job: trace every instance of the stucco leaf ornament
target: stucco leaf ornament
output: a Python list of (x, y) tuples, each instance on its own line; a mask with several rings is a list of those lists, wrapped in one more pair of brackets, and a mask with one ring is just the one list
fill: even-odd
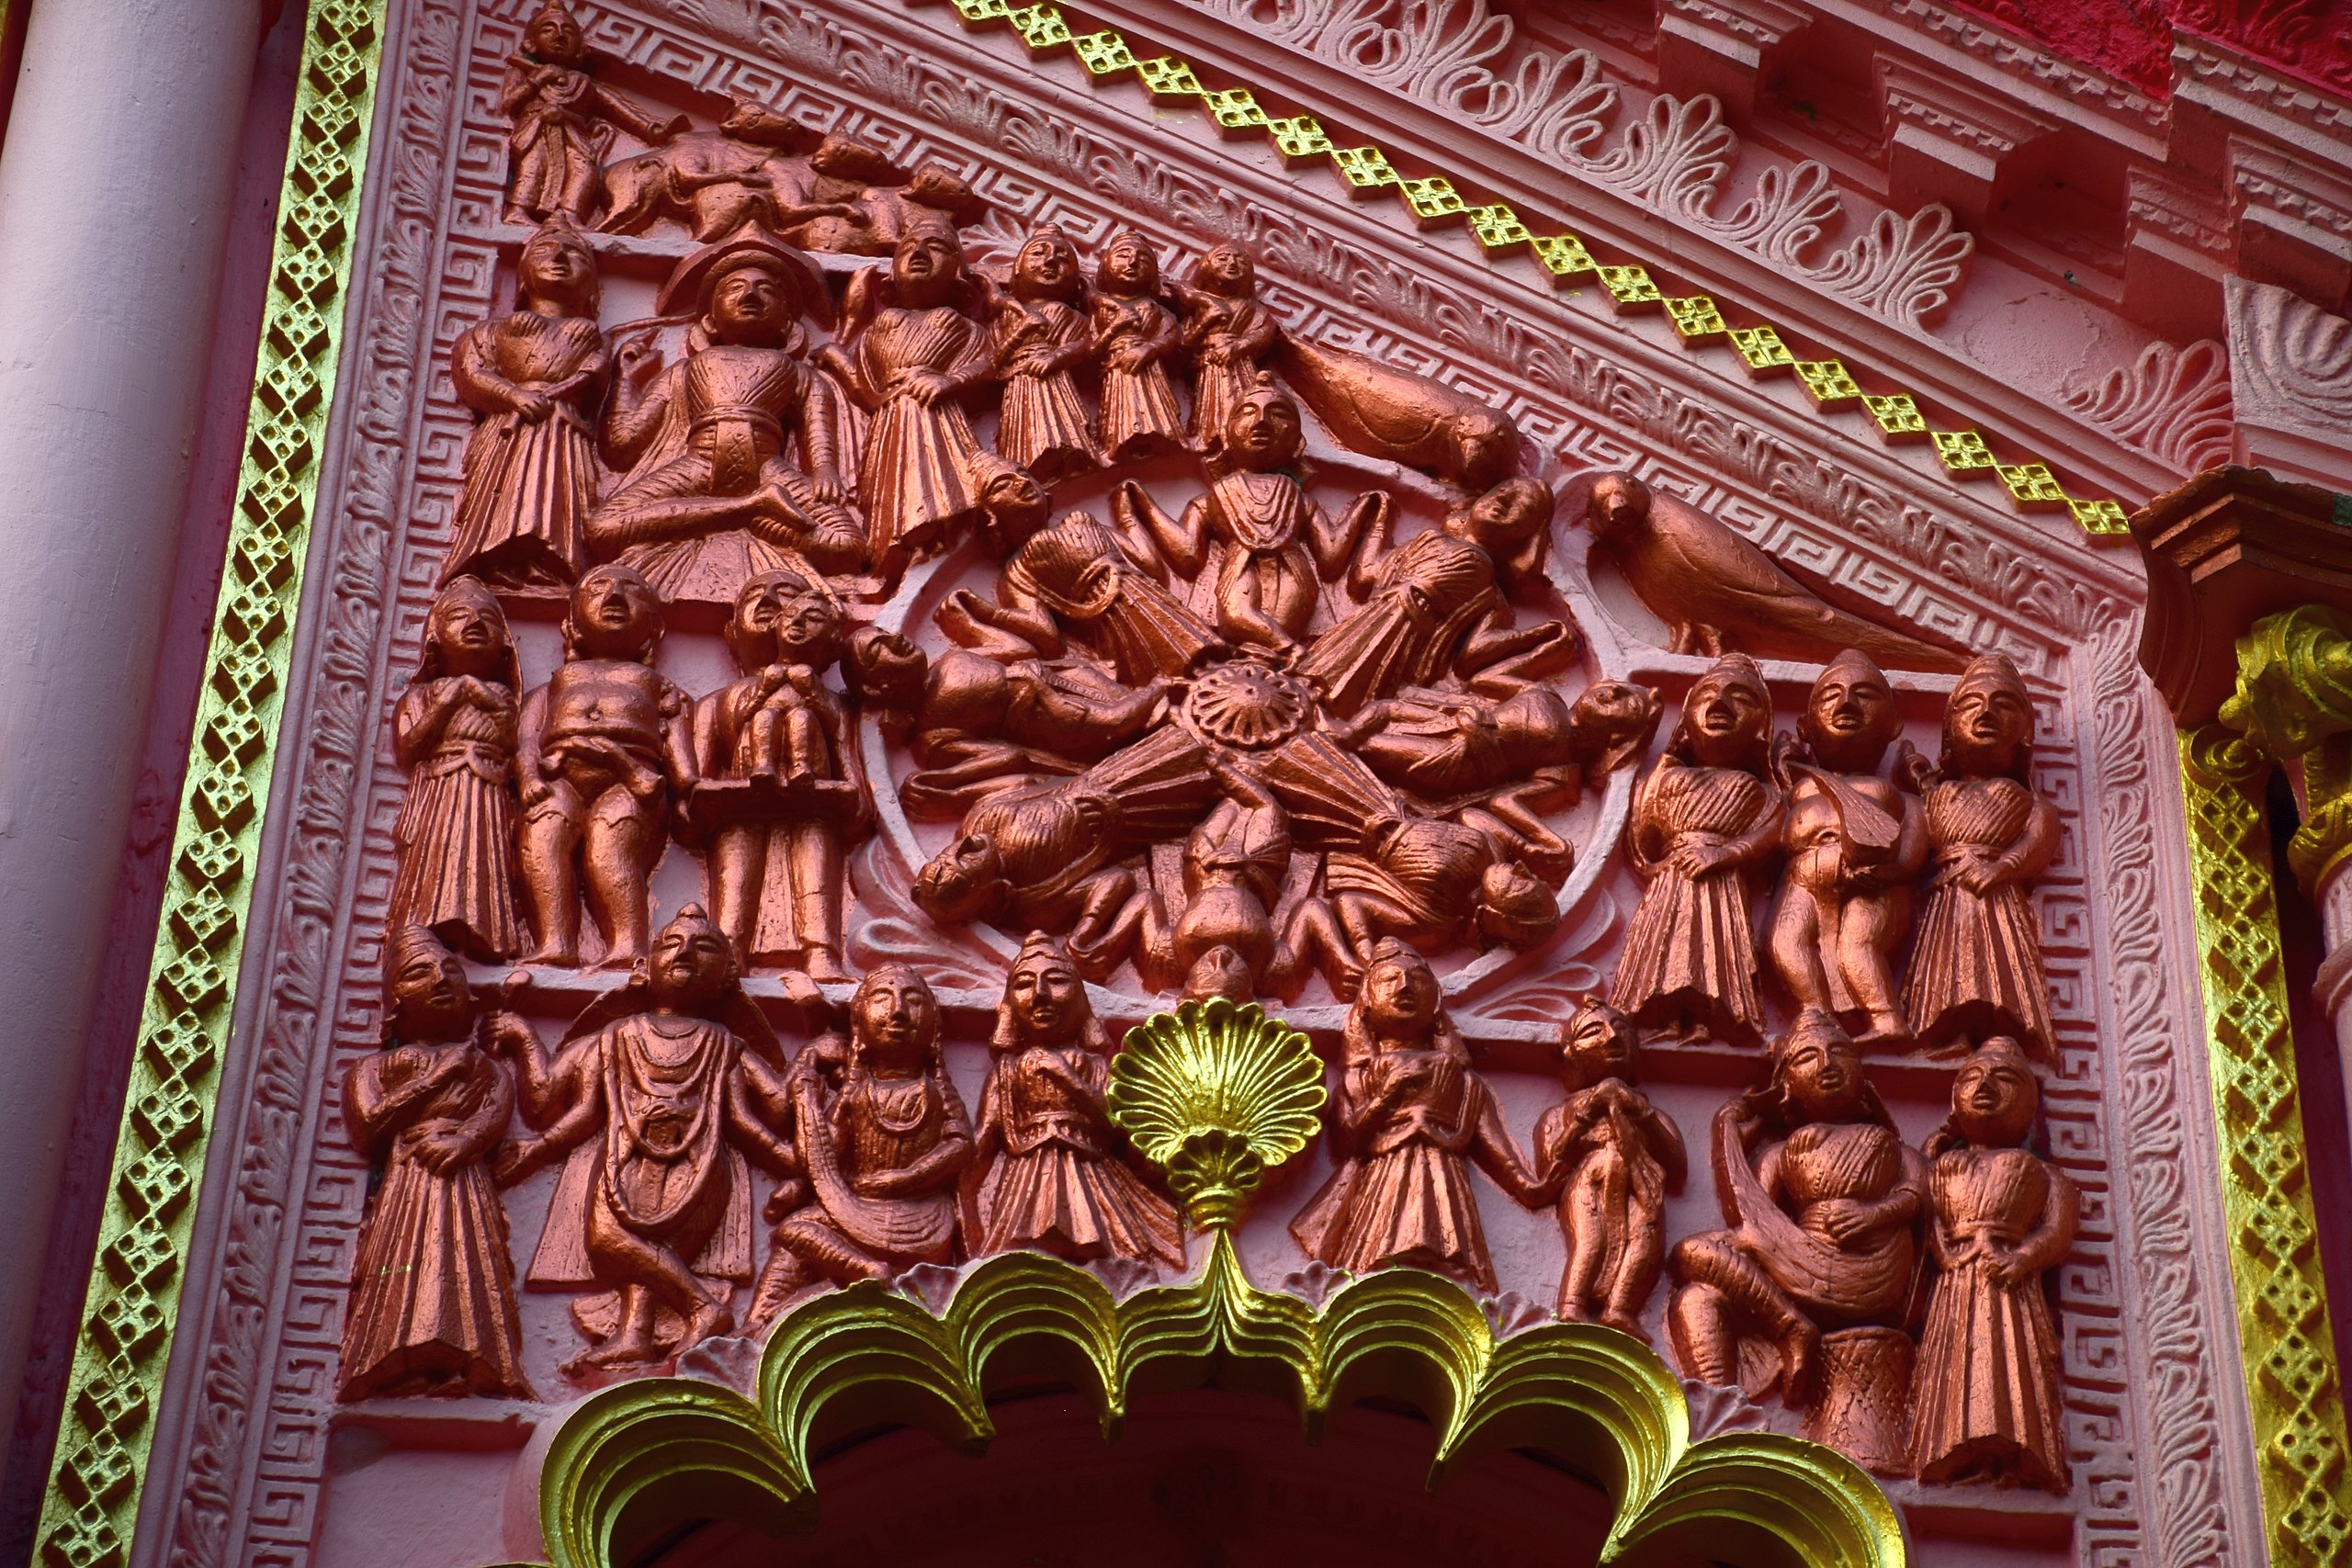
[(1175, 1012), (1157, 1014), (1129, 1031), (1112, 1068), (1106, 1100), (1110, 1116), (1133, 1139), (1139, 1153), (1163, 1171), (1195, 1226), (1223, 1230), (1237, 1223), (1265, 1171), (1299, 1153), (1316, 1133), (1326, 1097), (1322, 1069), (1306, 1036), (1252, 1004), (1214, 998), (1183, 1003)]

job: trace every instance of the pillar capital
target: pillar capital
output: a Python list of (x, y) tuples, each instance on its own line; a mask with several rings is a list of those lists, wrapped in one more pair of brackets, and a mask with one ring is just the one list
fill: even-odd
[(2238, 642), (2236, 691), (2222, 704), (2219, 719), (2278, 762), (2299, 761), (2305, 816), (2289, 845), (2289, 860), (2306, 894), (2316, 899), (2321, 886), (2352, 851), (2352, 614), (2323, 604), (2307, 604), (2260, 618)]

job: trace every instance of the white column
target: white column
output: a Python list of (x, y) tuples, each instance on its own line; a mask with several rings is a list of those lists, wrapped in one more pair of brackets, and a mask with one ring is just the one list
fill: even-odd
[(0, 152), (0, 1432), (13, 1428), (18, 1385), (146, 724), (160, 626), (187, 491), (236, 166), (258, 39), (261, 0), (40, 0), (30, 10), (21, 71)]

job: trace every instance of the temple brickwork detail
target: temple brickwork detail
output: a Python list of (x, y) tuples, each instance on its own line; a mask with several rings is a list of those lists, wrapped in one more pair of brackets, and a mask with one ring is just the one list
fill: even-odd
[[(2211, 1123), (2179, 1005), (2154, 777), (2172, 744), (2129, 648), (2143, 584), (2109, 545), (2120, 505), (1782, 341), (1559, 237), (1521, 277), (1493, 273), (1487, 232), (1413, 253), (1425, 188), (1391, 217), (1329, 189), (1214, 139), (1242, 90), (1189, 86), (1213, 118), (1154, 141), (1080, 47), (1049, 76), (1014, 8), (769, 5), (729, 34), (698, 7), (563, 0), (409, 0), (389, 40), (345, 429), (276, 845), (278, 903), (254, 911), (256, 1046), (212, 1157), (247, 1173), (211, 1225), (176, 1332), (206, 1393), (159, 1440), (187, 1478), (164, 1526), (176, 1563), (375, 1562), (351, 1521), (480, 1455), (454, 1506), (496, 1554), (605, 1552), (516, 1525), (539, 1465), (575, 1463), (601, 1421), (698, 1386), (792, 1491), (825, 1463), (766, 1402), (820, 1332), (927, 1335), (934, 1388), (986, 1415), (986, 1358), (956, 1336), (990, 1310), (1084, 1318), (1113, 1405), (1156, 1334), (1209, 1359), (1281, 1339), (1302, 1379), (1341, 1365), (1345, 1303), (1443, 1319), (1483, 1380), (1514, 1343), (1681, 1402), (1669, 1470), (1705, 1446), (1822, 1490), (1873, 1477), (1853, 1560), (2028, 1565), (2233, 1562), (2221, 1338), (2235, 1323), (2212, 1194), (2186, 1173)], [(1594, 54), (1532, 51), (1548, 107), (1484, 128), (1708, 227), (1900, 333), (1926, 333), (1968, 282), (1973, 243), (1934, 202), (1823, 247), (1845, 204), (1821, 164), (1775, 164), (1719, 217), (1737, 142), (1714, 99), (1657, 95), (1627, 130)], [(2070, 401), (2132, 458), (2187, 467), (2227, 441), (2227, 353), (2213, 342), (2147, 354)], [(1664, 1528), (1679, 1495), (1667, 1471), (1629, 1483), (1620, 1532)], [(1806, 423), (1834, 402), (1914, 454)], [(1725, 336), (1742, 377), (1667, 348)], [(2335, 341), (2303, 333), (2307, 402)], [(1286, 47), (1325, 47), (1310, 19), (1283, 11)]]

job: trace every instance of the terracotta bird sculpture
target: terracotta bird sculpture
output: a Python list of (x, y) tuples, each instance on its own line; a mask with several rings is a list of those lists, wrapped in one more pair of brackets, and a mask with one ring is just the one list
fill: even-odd
[(1826, 603), (1731, 528), (1678, 498), (1656, 492), (1632, 474), (1613, 472), (1570, 481), (1571, 508), (1577, 490), (1586, 491), (1581, 513), (1596, 545), (1613, 560), (1640, 601), (1671, 627), (1671, 651), (1718, 657), (1727, 651), (1819, 664), (1850, 648), (1885, 667), (1939, 671), (1960, 670), (1966, 655), (1877, 625)]

